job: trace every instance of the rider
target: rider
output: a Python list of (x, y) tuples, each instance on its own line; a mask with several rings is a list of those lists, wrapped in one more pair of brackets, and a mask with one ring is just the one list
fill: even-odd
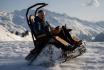
[[(32, 51), (34, 54), (34, 50), (38, 49), (37, 53), (39, 54), (42, 50), (47, 44), (50, 40), (52, 37), (52, 35), (50, 31), (52, 27), (49, 25), (47, 21), (45, 21), (45, 15), (43, 10), (39, 10), (38, 13), (39, 14), (35, 17), (35, 21), (33, 25), (33, 30), (36, 35), (37, 40), (38, 44), (38, 47), (37, 45), (33, 51)], [(55, 42), (53, 43), (56, 47), (60, 47), (63, 51), (64, 47), (59, 45), (61, 43), (59, 42)], [(53, 28), (53, 31), (57, 30), (56, 31), (55, 34), (56, 32), (58, 36), (58, 33), (60, 33), (60, 30), (57, 32), (58, 28), (56, 27), (57, 28)], [(74, 41), (71, 37), (71, 36), (72, 35), (68, 34), (70, 32), (66, 33), (64, 33), (69, 35), (70, 37), (67, 37), (71, 40), (69, 41)], [(69, 45), (68, 45), (69, 49), (68, 47), (69, 50), (71, 46)], [(64, 30), (65, 30), (65, 29), (64, 28)], [(54, 33), (53, 33), (53, 34), (54, 34)]]

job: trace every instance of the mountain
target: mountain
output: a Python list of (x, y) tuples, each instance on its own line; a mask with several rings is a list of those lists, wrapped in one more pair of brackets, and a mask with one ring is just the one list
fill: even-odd
[(12, 17), (13, 19), (13, 14), (11, 14), (3, 11), (1, 12), (0, 13), (0, 25), (2, 25), (4, 27), (10, 32), (23, 37), (27, 35), (28, 33), (28, 32), (23, 26), (15, 24), (11, 21), (13, 21)]
[(0, 42), (3, 41), (32, 41), (30, 33), (29, 32), (28, 36), (24, 37), (19, 36), (14, 34), (10, 32), (4, 27), (1, 25), (0, 26)]
[[(90, 41), (89, 40), (91, 41), (93, 37), (94, 37), (103, 32), (104, 32), (104, 21), (94, 22), (83, 20), (79, 19), (75, 17), (71, 17), (65, 14), (61, 14), (49, 11), (50, 10), (43, 10), (45, 11), (47, 15), (46, 16), (46, 20), (50, 22), (49, 23), (55, 26), (60, 26), (61, 24), (61, 26), (66, 24), (67, 25), (67, 29), (68, 28), (74, 29), (73, 30), (71, 33), (76, 35), (82, 39)], [(16, 25), (21, 25), (26, 28), (29, 29), (27, 24), (25, 16), (26, 12), (26, 9), (22, 9), (24, 10), (18, 10), (20, 11), (16, 10), (13, 12), (12, 11), (13, 17), (13, 23), (18, 24)], [(29, 12), (33, 15), (34, 14), (34, 10), (32, 10)]]
[[(1, 12), (0, 13), (0, 41), (23, 41), (21, 40), (26, 41), (26, 38), (28, 41), (28, 38), (26, 37), (27, 35), (30, 36), (29, 34), (30, 34), (23, 26), (19, 25), (17, 25), (12, 22), (13, 14), (11, 14), (3, 11)], [(23, 39), (23, 37), (24, 37), (24, 38)]]
[[(83, 40), (92, 41), (93, 38), (99, 35), (99, 34), (104, 32), (104, 21), (94, 22), (83, 20), (79, 19), (75, 17), (71, 17), (66, 14), (61, 14), (50, 11), (45, 9), (44, 11), (45, 11), (47, 15), (46, 16), (46, 20), (51, 24), (54, 26), (61, 26), (66, 24), (67, 28), (70, 28), (74, 30), (70, 33), (75, 35), (77, 36), (81, 39)], [(14, 10), (16, 11), (9, 13), (1, 11), (3, 12), (0, 12), (0, 25), (1, 25), (6, 28), (9, 32), (19, 36), (23, 37), (27, 36), (29, 32), (27, 31), (30, 31), (28, 26), (27, 24), (26, 17), (25, 13), (26, 15), (26, 9), (21, 9), (23, 10)], [(31, 10), (30, 13), (32, 15), (34, 15), (34, 10)]]
[(104, 42), (104, 32), (103, 32), (99, 34), (95, 37), (94, 41), (99, 41)]

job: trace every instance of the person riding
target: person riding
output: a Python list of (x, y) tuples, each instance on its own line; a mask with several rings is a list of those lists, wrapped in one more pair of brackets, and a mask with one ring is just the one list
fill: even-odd
[[(62, 47), (64, 46), (59, 44), (62, 44), (60, 42), (56, 42), (55, 38), (53, 36), (62, 35), (60, 34), (64, 35), (64, 33), (63, 34), (62, 30), (60, 30), (57, 26), (56, 28), (52, 28), (48, 22), (46, 21), (45, 20), (45, 14), (43, 10), (39, 10), (38, 13), (39, 14), (35, 17), (35, 21), (33, 25), (33, 32), (35, 33), (38, 45), (31, 51), (34, 53), (36, 53), (33, 51), (37, 50), (39, 51), (35, 51), (39, 54), (45, 46), (49, 43), (50, 39), (52, 39), (53, 37), (54, 41), (52, 44), (53, 44), (57, 47), (59, 48), (59, 46), (62, 50), (66, 47)], [(68, 35), (68, 38), (71, 40), (69, 41), (68, 42), (72, 41), (75, 42), (72, 38), (70, 34), (68, 33), (70, 32), (65, 32), (65, 36), (66, 35)], [(68, 49), (68, 50), (72, 48), (70, 45), (66, 45), (69, 47), (65, 49), (64, 51), (67, 49)], [(63, 29), (65, 30), (64, 26)], [(62, 36), (58, 36), (60, 37)]]

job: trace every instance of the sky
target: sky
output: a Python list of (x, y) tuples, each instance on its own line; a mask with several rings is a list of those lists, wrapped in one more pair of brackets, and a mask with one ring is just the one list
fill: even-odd
[(12, 11), (16, 10), (27, 9), (28, 7), (32, 5), (37, 3), (42, 2), (48, 3), (48, 6), (46, 7), (45, 8), (49, 10), (54, 12), (63, 14), (63, 13), (68, 15), (72, 17), (76, 17), (84, 20), (95, 21), (104, 21), (104, 0), (0, 0), (0, 11), (14, 12)]

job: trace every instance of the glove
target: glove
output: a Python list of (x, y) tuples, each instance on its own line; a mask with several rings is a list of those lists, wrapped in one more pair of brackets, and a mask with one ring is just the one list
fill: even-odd
[(59, 30), (59, 27), (61, 26), (58, 26), (54, 29)]

